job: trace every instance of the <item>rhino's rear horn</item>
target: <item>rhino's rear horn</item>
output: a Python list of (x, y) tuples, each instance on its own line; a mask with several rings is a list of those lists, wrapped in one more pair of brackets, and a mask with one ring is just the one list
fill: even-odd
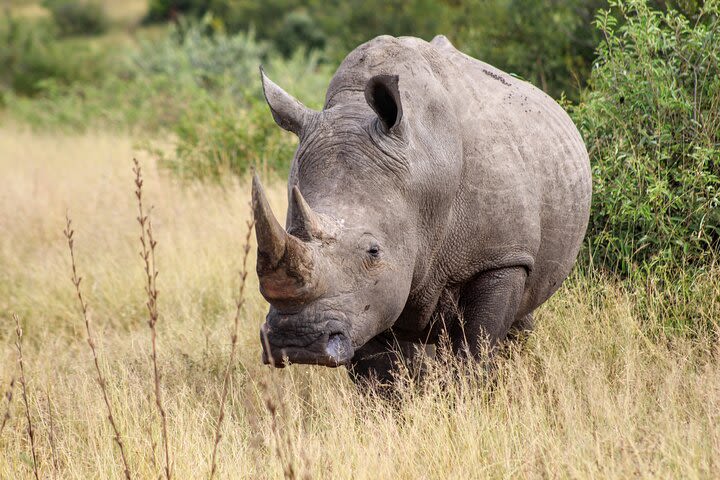
[(256, 235), (258, 246), (257, 271), (260, 282), (261, 292), (270, 301), (291, 301), (305, 299), (313, 295), (318, 282), (313, 277), (313, 259), (308, 247), (298, 238), (287, 233), (277, 220), (269, 205), (259, 178), (256, 174), (253, 178), (252, 198)]
[(301, 193), (299, 188), (296, 184), (292, 189), (291, 202), (291, 232), (303, 240), (308, 241), (313, 239), (322, 238), (321, 222), (318, 216), (307, 203)]

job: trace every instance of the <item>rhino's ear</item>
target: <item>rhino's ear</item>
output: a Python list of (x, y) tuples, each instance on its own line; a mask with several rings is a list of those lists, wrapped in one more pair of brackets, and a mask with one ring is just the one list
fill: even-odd
[(307, 121), (315, 112), (304, 105), (285, 91), (266, 76), (261, 65), (260, 72), (264, 96), (269, 106), (275, 122), (282, 128), (299, 136), (303, 126)]
[(388, 133), (400, 124), (403, 114), (399, 88), (399, 77), (396, 75), (376, 75), (369, 80), (365, 88), (365, 98), (370, 107), (374, 110), (377, 115), (384, 130)]

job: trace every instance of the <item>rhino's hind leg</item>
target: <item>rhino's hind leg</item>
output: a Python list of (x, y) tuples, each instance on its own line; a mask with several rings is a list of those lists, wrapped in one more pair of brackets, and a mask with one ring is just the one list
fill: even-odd
[(461, 316), (450, 332), (454, 353), (459, 354), (468, 354), (472, 357), (478, 357), (484, 353), (493, 353), (498, 343), (506, 338), (510, 330), (514, 325), (523, 294), (527, 273), (525, 267), (511, 267), (482, 272), (462, 288), (459, 301)]
[(353, 381), (360, 386), (377, 385), (384, 387), (389, 387), (393, 385), (398, 374), (419, 375), (422, 363), (422, 346), (412, 342), (386, 338), (381, 335), (372, 339), (357, 351), (348, 370)]

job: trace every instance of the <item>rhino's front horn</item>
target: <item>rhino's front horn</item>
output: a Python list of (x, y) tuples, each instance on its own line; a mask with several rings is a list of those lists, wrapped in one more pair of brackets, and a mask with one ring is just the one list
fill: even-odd
[(252, 199), (254, 215), (256, 226), (255, 226), (258, 249), (257, 269), (259, 274), (275, 269), (278, 265), (285, 254), (287, 239), (287, 234), (275, 217), (270, 207), (258, 176), (254, 174), (252, 186)]
[(277, 220), (269, 205), (259, 178), (256, 174), (253, 179), (252, 201), (255, 220), (255, 227), (258, 246), (257, 267), (257, 272), (260, 282), (260, 290), (268, 301), (289, 302), (306, 300), (317, 292), (318, 279), (313, 277), (313, 257), (308, 247), (298, 238), (287, 233)]

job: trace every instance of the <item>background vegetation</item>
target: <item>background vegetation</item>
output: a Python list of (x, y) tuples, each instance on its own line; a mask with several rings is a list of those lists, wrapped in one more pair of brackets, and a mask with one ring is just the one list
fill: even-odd
[[(75, 301), (62, 236), (65, 208), (70, 208), (77, 227), (77, 250), (109, 392), (136, 477), (156, 476), (163, 470), (162, 437), (153, 408), (152, 378), (130, 170), (132, 156), (142, 160), (159, 243), (160, 287), (159, 357), (176, 477), (205, 476), (209, 470), (230, 344), (227, 329), (233, 315), (233, 272), (240, 268), (248, 198), (247, 171), (254, 167), (270, 180), (271, 200), (278, 212), (285, 206), (283, 181), (297, 140), (276, 127), (261, 97), (257, 68), (262, 63), (274, 80), (311, 107), (320, 109), (330, 76), (348, 51), (377, 34), (447, 35), (459, 48), (542, 88), (566, 108), (583, 134), (593, 165), (594, 200), (586, 244), (571, 279), (538, 315), (538, 329), (522, 348), (503, 356), (492, 395), (482, 385), (483, 372), (473, 366), (433, 363), (440, 385), (448, 370), (461, 369), (468, 382), (418, 393), (411, 378), (402, 378), (405, 401), (393, 411), (381, 400), (358, 395), (341, 373), (299, 368), (274, 373), (260, 367), (257, 331), (265, 310), (253, 275), (248, 276), (236, 368), (232, 374), (219, 454), (221, 477), (294, 476), (445, 478), (472, 471), (494, 476), (711, 477), (720, 465), (718, 334), (720, 330), (720, 2), (557, 0), (548, 5), (522, 0), (309, 1), (179, 0), (10, 0), (0, 19), (0, 193), (0, 392), (16, 392), (0, 403), (0, 452), (0, 478), (32, 474), (34, 464), (47, 477), (123, 476), (96, 384)], [(4, 389), (16, 373), (12, 313), (20, 314), (28, 381), (29, 414), (37, 429), (36, 461), (30, 456), (20, 390)]]

